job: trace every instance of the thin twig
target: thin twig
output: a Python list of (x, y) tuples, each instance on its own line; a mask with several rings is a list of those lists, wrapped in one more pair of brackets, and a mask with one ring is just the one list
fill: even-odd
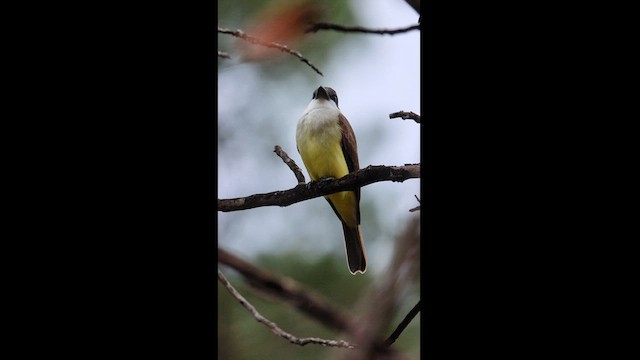
[(276, 145), (274, 151), (288, 166), (293, 172), (299, 184), (305, 184), (306, 182), (305, 178), (300, 169), (297, 165), (279, 145)]
[(290, 190), (279, 191), (263, 194), (256, 194), (245, 197), (229, 199), (218, 199), (218, 211), (228, 212), (248, 209), (266, 206), (288, 206), (292, 204), (310, 199), (343, 191), (350, 190), (377, 182), (384, 181), (402, 182), (408, 179), (420, 177), (420, 164), (412, 164), (403, 166), (369, 166), (365, 168), (349, 174), (339, 179), (326, 179), (318, 181), (312, 181), (307, 184), (300, 184)]
[[(409, 210), (410, 212), (414, 212), (420, 210), (420, 205), (416, 207)], [(420, 199), (416, 196), (418, 195), (414, 195), (418, 202), (421, 203)]]
[(218, 32), (220, 33), (229, 34), (255, 44), (271, 48), (277, 49), (295, 56), (303, 62), (310, 66), (315, 72), (322, 76), (324, 75), (299, 52), (291, 49), (284, 45), (278, 43), (265, 41), (255, 37), (247, 34), (240, 30), (234, 30), (218, 27)]
[(347, 26), (335, 24), (327, 23), (315, 23), (304, 32), (308, 33), (312, 32), (314, 33), (320, 30), (333, 30), (343, 32), (353, 32), (362, 33), (379, 34), (392, 35), (420, 29), (420, 25), (414, 25), (403, 28), (395, 29), (371, 29), (359, 26)]
[(421, 301), (418, 302), (410, 311), (403, 320), (389, 337), (385, 342), (385, 346), (389, 346), (393, 344), (408, 325), (421, 309)]
[(250, 286), (262, 292), (289, 304), (302, 313), (330, 328), (343, 331), (348, 329), (354, 320), (348, 313), (342, 311), (321, 295), (297, 282), (289, 277), (279, 276), (269, 273), (253, 264), (234, 255), (218, 247), (218, 262), (239, 272)]
[(218, 57), (222, 58), (231, 59), (231, 56), (227, 53), (226, 52), (218, 51)]
[(420, 115), (413, 113), (415, 112), (410, 112), (400, 111), (399, 112), (395, 112), (388, 115), (390, 119), (400, 117), (404, 120), (409, 119), (411, 119), (418, 123), (420, 123)]
[(229, 282), (218, 268), (218, 279), (225, 287), (229, 291), (233, 297), (237, 299), (245, 309), (251, 313), (256, 320), (270, 328), (273, 333), (286, 339), (290, 342), (302, 346), (309, 344), (319, 344), (325, 346), (342, 347), (351, 349), (355, 348), (355, 346), (343, 340), (327, 340), (313, 337), (305, 338), (299, 338), (284, 331), (271, 321), (267, 319), (258, 312), (253, 305), (248, 302)]

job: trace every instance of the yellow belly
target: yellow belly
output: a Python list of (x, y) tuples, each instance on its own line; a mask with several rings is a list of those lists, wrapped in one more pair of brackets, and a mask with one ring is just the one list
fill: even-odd
[(341, 178), (349, 173), (348, 168), (339, 141), (335, 141), (331, 143), (317, 141), (313, 139), (308, 139), (301, 147), (299, 144), (300, 153), (306, 168), (312, 180), (317, 180), (324, 177), (328, 177)]
[[(326, 134), (330, 136), (308, 137), (303, 141), (299, 141), (298, 148), (305, 166), (312, 180), (318, 180), (324, 177), (332, 177), (338, 179), (348, 174), (349, 172), (340, 143), (340, 138), (336, 138)], [(351, 191), (346, 191), (326, 196), (331, 201), (342, 218), (346, 223), (353, 227), (357, 226), (357, 207), (355, 193)]]

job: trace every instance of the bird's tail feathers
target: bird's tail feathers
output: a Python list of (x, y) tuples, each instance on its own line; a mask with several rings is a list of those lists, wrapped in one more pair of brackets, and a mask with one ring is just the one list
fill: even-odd
[(359, 224), (354, 228), (350, 227), (343, 223), (343, 229), (345, 240), (345, 244), (347, 260), (350, 271), (352, 274), (365, 273), (367, 262), (365, 250)]

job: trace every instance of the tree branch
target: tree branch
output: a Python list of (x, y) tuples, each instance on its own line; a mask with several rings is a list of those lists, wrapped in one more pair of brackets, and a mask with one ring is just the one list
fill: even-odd
[(306, 182), (305, 178), (300, 169), (297, 165), (279, 145), (276, 145), (274, 151), (294, 173), (299, 185), (300, 184), (305, 184)]
[(348, 340), (358, 344), (358, 349), (348, 354), (337, 354), (336, 360), (367, 360), (398, 359), (402, 356), (392, 352), (392, 348), (386, 345), (384, 340), (380, 337), (391, 321), (403, 294), (406, 290), (419, 275), (419, 257), (420, 243), (419, 239), (420, 225), (419, 216), (412, 216), (403, 232), (397, 236), (394, 242), (394, 250), (391, 262), (384, 271), (382, 276), (376, 280), (376, 286), (360, 298), (359, 304), (363, 309), (359, 318), (350, 331)]
[(248, 262), (241, 259), (222, 249), (218, 248), (218, 262), (234, 269), (242, 275), (250, 286), (275, 297), (291, 305), (306, 315), (333, 329), (342, 331), (347, 330), (353, 320), (348, 313), (343, 313), (337, 308), (333, 306), (325, 299), (311, 290), (303, 287), (293, 279), (271, 275)]
[(356, 347), (343, 340), (328, 340), (310, 337), (311, 338), (299, 338), (286, 332), (280, 328), (273, 322), (269, 320), (260, 314), (251, 303), (248, 302), (229, 282), (218, 268), (218, 279), (225, 287), (229, 291), (233, 297), (237, 299), (245, 309), (251, 313), (256, 320), (270, 328), (273, 333), (286, 339), (290, 342), (302, 346), (312, 343), (313, 344), (319, 344), (325, 346), (343, 347), (352, 349)]
[(399, 112), (395, 112), (388, 115), (390, 119), (400, 117), (404, 120), (409, 119), (411, 119), (418, 123), (420, 123), (420, 115), (413, 113), (415, 112), (410, 112), (400, 111)]
[(308, 33), (312, 32), (314, 33), (320, 30), (333, 30), (341, 32), (347, 32), (366, 33), (375, 34), (392, 35), (407, 32), (413, 30), (420, 30), (420, 25), (414, 25), (403, 28), (395, 29), (371, 29), (359, 26), (345, 26), (336, 24), (326, 23), (315, 23), (304, 32)]
[(317, 73), (322, 76), (324, 75), (299, 52), (291, 49), (284, 45), (273, 42), (268, 42), (247, 34), (240, 30), (232, 30), (218, 27), (218, 32), (220, 33), (229, 34), (255, 44), (271, 48), (274, 48), (287, 53), (293, 55), (309, 66)]
[(279, 191), (263, 194), (257, 194), (239, 198), (227, 199), (218, 199), (218, 211), (226, 212), (250, 209), (265, 206), (288, 206), (295, 203), (314, 198), (342, 191), (351, 190), (377, 182), (386, 181), (402, 182), (408, 179), (420, 177), (420, 164), (407, 164), (404, 166), (375, 166), (371, 165), (365, 168), (349, 174), (339, 179), (326, 179), (318, 181), (312, 181), (307, 184), (300, 184), (290, 190)]
[(393, 344), (408, 325), (421, 309), (421, 301), (418, 302), (410, 311), (403, 320), (389, 337), (385, 342), (385, 346), (389, 346)]
[[(411, 212), (417, 211), (420, 210), (421, 206), (422, 205), (420, 205), (416, 207), (409, 210)], [(416, 198), (418, 202), (419, 203), (421, 204), (421, 202), (419, 198), (418, 199), (417, 195), (414, 195)]]

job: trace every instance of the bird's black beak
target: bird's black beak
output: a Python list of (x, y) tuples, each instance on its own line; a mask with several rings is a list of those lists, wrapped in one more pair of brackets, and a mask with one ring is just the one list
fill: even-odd
[(314, 93), (314, 99), (318, 99), (321, 98), (326, 100), (330, 100), (329, 94), (327, 92), (324, 87), (320, 86)]

